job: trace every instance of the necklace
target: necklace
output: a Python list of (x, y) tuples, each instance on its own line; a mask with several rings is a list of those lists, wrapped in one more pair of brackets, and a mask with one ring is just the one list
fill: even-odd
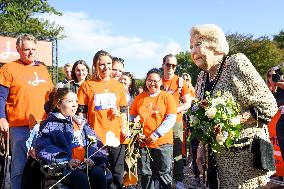
[(206, 80), (204, 80), (205, 84), (203, 93), (204, 91), (203, 98), (204, 98), (205, 91), (209, 91), (210, 92), (210, 96), (212, 96), (214, 90), (216, 85), (217, 85), (218, 80), (219, 80), (224, 67), (225, 62), (226, 58), (226, 56), (224, 56), (220, 66), (218, 69), (218, 71), (216, 77), (216, 79), (215, 77), (213, 81), (210, 82), (213, 82), (211, 86), (210, 87), (209, 75), (208, 71), (205, 75), (206, 79), (205, 77)]
[(104, 81), (102, 80), (104, 91), (106, 93), (110, 92), (109, 91), (109, 86), (110, 80), (106, 81)]

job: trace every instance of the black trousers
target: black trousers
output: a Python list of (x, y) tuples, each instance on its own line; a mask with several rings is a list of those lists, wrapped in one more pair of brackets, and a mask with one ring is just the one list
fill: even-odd
[(198, 139), (191, 139), (190, 142), (191, 151), (192, 161), (192, 166), (193, 172), (196, 178), (199, 178), (200, 172), (198, 168), (196, 160), (197, 160), (197, 154), (198, 146), (200, 142)]
[(281, 151), (283, 162), (284, 160), (284, 114), (282, 114), (279, 119), (276, 126), (276, 132), (278, 143)]
[(112, 173), (113, 179), (113, 183), (111, 184), (111, 188), (114, 189), (122, 189), (123, 187), (124, 166), (125, 152), (125, 145), (122, 144), (118, 147), (109, 147), (109, 154), (108, 158), (110, 165), (110, 170)]

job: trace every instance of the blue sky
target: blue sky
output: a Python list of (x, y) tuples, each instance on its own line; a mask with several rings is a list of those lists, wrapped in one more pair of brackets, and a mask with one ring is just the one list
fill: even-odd
[(103, 49), (109, 51), (112, 55), (125, 59), (125, 71), (129, 71), (134, 74), (136, 78), (143, 78), (148, 70), (154, 67), (160, 67), (163, 56), (169, 53), (175, 54), (181, 51), (187, 51), (189, 44), (189, 30), (194, 25), (212, 23), (219, 25), (226, 33), (232, 33), (251, 34), (257, 37), (265, 35), (271, 37), (284, 29), (283, 13), (284, 1), (282, 0), (267, 1), (261, 0), (240, 0), (236, 1), (222, 0), (178, 0), (174, 1), (166, 0), (146, 0), (142, 1), (128, 0), (82, 0), (78, 1), (72, 0), (49, 0), (50, 4), (63, 13), (62, 17), (56, 17), (44, 14), (44, 18), (55, 22), (65, 27), (65, 31), (68, 37), (59, 41), (59, 67), (68, 62), (74, 62), (79, 59), (84, 59), (91, 67), (93, 55), (99, 50)]

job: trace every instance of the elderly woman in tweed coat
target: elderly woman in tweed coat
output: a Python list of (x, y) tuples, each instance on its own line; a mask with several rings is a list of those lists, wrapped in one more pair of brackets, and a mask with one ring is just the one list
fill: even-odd
[(196, 96), (199, 100), (203, 99), (205, 90), (210, 91), (213, 98), (219, 90), (223, 93), (222, 97), (226, 99), (231, 97), (240, 105), (241, 111), (239, 118), (244, 126), (241, 131), (241, 137), (233, 144), (234, 150), (229, 151), (223, 150), (219, 153), (214, 153), (216, 168), (218, 173), (219, 187), (227, 189), (240, 188), (252, 189), (265, 186), (267, 184), (269, 177), (274, 172), (258, 170), (253, 167), (253, 155), (250, 148), (254, 135), (258, 136), (267, 141), (269, 141), (268, 131), (266, 125), (277, 110), (276, 101), (263, 80), (250, 61), (245, 55), (240, 53), (228, 56), (229, 46), (224, 33), (221, 28), (213, 24), (205, 24), (192, 27), (190, 34), (190, 42), (191, 56), (195, 64), (203, 70), (198, 77), (196, 89)]

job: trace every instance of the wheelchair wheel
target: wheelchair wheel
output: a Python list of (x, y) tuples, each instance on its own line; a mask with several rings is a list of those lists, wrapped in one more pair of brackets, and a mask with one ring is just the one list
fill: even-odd
[[(48, 189), (52, 186), (58, 181), (56, 180), (45, 180), (43, 181), (43, 185), (42, 189)], [(56, 189), (70, 189), (70, 188), (66, 186), (61, 183), (59, 183), (53, 188)]]

